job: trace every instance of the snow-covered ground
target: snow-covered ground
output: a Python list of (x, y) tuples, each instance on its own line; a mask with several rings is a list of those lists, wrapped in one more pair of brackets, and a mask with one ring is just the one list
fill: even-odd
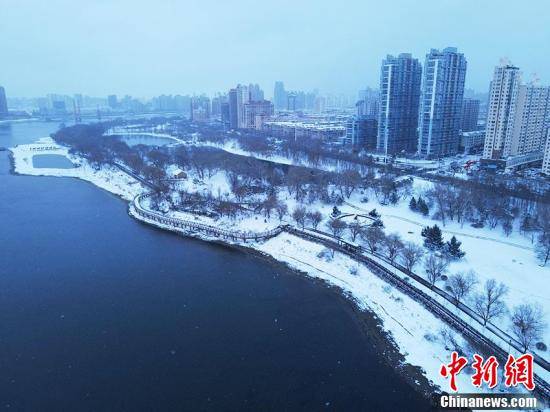
[[(9, 149), (13, 154), (15, 172), (21, 174), (39, 176), (73, 177), (88, 181), (99, 187), (117, 195), (128, 201), (133, 199), (137, 194), (142, 193), (144, 189), (139, 182), (125, 173), (114, 167), (103, 167), (98, 170), (91, 166), (87, 160), (70, 154), (67, 148), (57, 144), (49, 137), (45, 137), (32, 144), (19, 145)], [(73, 168), (37, 168), (33, 166), (33, 157), (36, 155), (44, 155), (46, 154), (61, 155), (69, 159), (76, 166)]]
[[(405, 240), (423, 244), (423, 239), (420, 233), (423, 227), (438, 224), (442, 230), (445, 240), (449, 240), (454, 234), (462, 244), (462, 248), (466, 253), (464, 258), (449, 265), (448, 274), (471, 270), (475, 271), (479, 279), (478, 289), (487, 280), (493, 278), (510, 288), (505, 301), (510, 310), (516, 305), (528, 303), (540, 304), (544, 310), (548, 323), (550, 315), (550, 294), (544, 292), (550, 280), (550, 266), (542, 267), (536, 259), (531, 238), (520, 234), (517, 224), (510, 236), (505, 236), (500, 226), (494, 229), (471, 227), (469, 223), (462, 225), (454, 221), (449, 221), (443, 226), (441, 222), (411, 211), (408, 206), (408, 198), (395, 205), (381, 205), (372, 193), (363, 193), (356, 191), (340, 209), (342, 213), (366, 213), (374, 208), (382, 215), (386, 233), (396, 232)], [(284, 164), (295, 164), (292, 160), (279, 156), (267, 157), (243, 151), (235, 140), (222, 145), (212, 145), (231, 153), (249, 156)], [(432, 182), (414, 177), (413, 194), (416, 198), (432, 186)], [(317, 202), (308, 206), (308, 209), (321, 211), (327, 217), (332, 210), (332, 206)], [(297, 202), (282, 191), (279, 195), (283, 198), (289, 207), (289, 211), (293, 210)], [(507, 317), (493, 322), (504, 330), (509, 330), (509, 321)], [(547, 326), (543, 341), (550, 342), (550, 327)], [(212, 193), (217, 193), (216, 182), (208, 183)], [(539, 355), (549, 359), (550, 353), (537, 351)], [(367, 204), (360, 201), (366, 196), (370, 199)], [(219, 175), (224, 173), (220, 171), (216, 180), (220, 181)], [(225, 191), (226, 185), (221, 185)], [(418, 273), (422, 272), (417, 268)]]
[[(340, 288), (363, 309), (371, 310), (382, 320), (384, 330), (389, 333), (408, 363), (422, 367), (429, 379), (446, 390), (449, 383), (438, 374), (441, 363), (449, 362), (451, 345), (442, 335), (441, 331), (447, 329), (444, 323), (415, 301), (397, 291), (370, 272), (366, 267), (339, 253), (330, 258), (326, 252), (322, 258), (323, 246), (284, 233), (265, 242), (251, 243), (246, 244), (292, 267)], [(496, 230), (480, 229), (449, 223), (443, 229), (445, 237), (449, 238), (451, 232), (456, 234), (467, 254), (465, 259), (451, 265), (450, 272), (474, 268), (481, 279), (494, 277), (507, 285), (511, 289), (506, 301), (510, 306), (523, 302), (539, 302), (545, 309), (550, 307), (544, 288), (549, 272), (548, 268), (541, 268), (536, 262), (529, 240), (516, 233), (507, 238)], [(116, 168), (106, 167), (96, 171), (86, 160), (70, 155), (66, 148), (57, 145), (48, 137), (34, 144), (22, 145), (12, 149), (16, 172), (21, 174), (77, 177), (91, 182), (128, 200), (143, 191), (142, 185)], [(375, 208), (381, 213), (387, 233), (398, 232), (404, 239), (421, 243), (420, 231), (423, 226), (437, 222), (410, 211), (405, 201), (396, 206), (383, 206), (372, 200), (367, 203), (360, 202), (365, 195), (357, 190), (340, 210), (345, 213), (361, 213)], [(250, 230), (261, 231), (277, 226), (280, 222), (275, 212), (270, 218), (251, 214), (233, 220), (229, 218), (216, 219), (170, 211), (169, 215), (200, 220), (206, 223), (246, 231)], [(213, 195), (230, 196), (230, 186), (224, 171), (219, 171), (208, 178), (201, 180), (186, 171), (189, 177), (181, 186), (190, 191), (210, 191)], [(33, 167), (32, 158), (35, 154), (60, 154), (69, 158), (77, 167), (70, 169), (49, 169)], [(333, 206), (315, 203), (307, 206), (309, 210), (319, 210), (327, 217)], [(279, 198), (287, 203), (290, 213), (297, 203), (285, 191), (280, 191)], [(468, 375), (462, 373), (458, 378), (460, 387), (473, 391)], [(431, 183), (416, 179), (414, 189), (419, 192)], [(467, 345), (461, 337), (454, 333), (457, 344), (466, 349)]]

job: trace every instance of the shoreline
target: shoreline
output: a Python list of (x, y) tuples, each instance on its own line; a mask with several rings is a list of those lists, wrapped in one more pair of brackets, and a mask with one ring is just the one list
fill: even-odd
[[(467, 350), (472, 350), (471, 343), (416, 301), (379, 278), (365, 266), (353, 261), (347, 256), (337, 252), (329, 259), (321, 258), (320, 252), (324, 247), (286, 233), (258, 242), (229, 241), (156, 222), (143, 216), (138, 216), (133, 206), (133, 193), (144, 193), (146, 189), (132, 178), (112, 167), (91, 168), (85, 159), (66, 153), (69, 159), (80, 166), (74, 169), (37, 169), (32, 166), (33, 143), (25, 147), (11, 148), (13, 174), (23, 175), (77, 178), (88, 182), (130, 203), (127, 207), (127, 213), (140, 223), (157, 230), (161, 229), (185, 237), (248, 253), (290, 270), (334, 291), (339, 298), (345, 300), (347, 310), (353, 311), (353, 318), (384, 363), (397, 370), (398, 376), (425, 398), (443, 391), (449, 383), (438, 374), (440, 365), (447, 361), (454, 346), (446, 344), (449, 333), (458, 347)], [(469, 373), (456, 377), (462, 387), (471, 387)], [(56, 154), (66, 151), (65, 147), (57, 145)], [(473, 392), (484, 392), (480, 389), (471, 388)], [(47, 142), (43, 138), (38, 144)], [(377, 328), (381, 333), (372, 332)]]
[(360, 332), (371, 344), (377, 356), (388, 366), (395, 369), (401, 380), (411, 387), (424, 398), (429, 400), (432, 394), (439, 391), (437, 387), (427, 376), (422, 367), (413, 365), (406, 361), (405, 356), (401, 353), (397, 344), (389, 332), (383, 328), (383, 322), (373, 310), (361, 308), (356, 299), (338, 286), (330, 283), (324, 279), (320, 279), (304, 271), (291, 267), (287, 262), (278, 260), (270, 254), (249, 246), (227, 242), (217, 239), (208, 239), (199, 235), (186, 234), (166, 229), (139, 219), (129, 213), (129, 215), (140, 224), (157, 231), (167, 232), (177, 237), (183, 237), (188, 240), (201, 242), (245, 253), (255, 258), (260, 259), (275, 267), (279, 267), (296, 275), (304, 278), (316, 285), (330, 290), (342, 303), (350, 313)]
[[(367, 308), (362, 308), (356, 298), (339, 286), (317, 277), (313, 274), (293, 267), (287, 262), (280, 260), (265, 252), (249, 246), (228, 242), (214, 238), (210, 239), (200, 235), (176, 232), (145, 221), (131, 214), (130, 207), (122, 194), (114, 193), (106, 188), (99, 186), (92, 181), (76, 176), (50, 176), (46, 174), (35, 177), (59, 177), (75, 179), (92, 185), (125, 203), (127, 208), (127, 214), (137, 223), (153, 230), (167, 232), (179, 237), (184, 237), (188, 240), (204, 242), (209, 244), (242, 252), (254, 257), (265, 261), (271, 265), (285, 269), (298, 276), (304, 277), (315, 284), (328, 289), (345, 305), (345, 310), (350, 312), (353, 319), (364, 338), (370, 342), (376, 354), (385, 364), (394, 369), (401, 380), (411, 387), (424, 398), (428, 399), (433, 393), (438, 391), (437, 386), (430, 380), (421, 366), (417, 366), (407, 362), (405, 357), (400, 351), (397, 343), (389, 331), (384, 329), (383, 322), (374, 310)], [(9, 173), (18, 176), (29, 176), (29, 174), (17, 172), (14, 153), (8, 149), (8, 157), (10, 165)]]

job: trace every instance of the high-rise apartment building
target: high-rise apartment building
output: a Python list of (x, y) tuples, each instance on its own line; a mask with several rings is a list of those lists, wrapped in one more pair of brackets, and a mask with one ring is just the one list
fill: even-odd
[(375, 150), (377, 141), (377, 129), (378, 131), (377, 119), (367, 116), (353, 116), (346, 122), (346, 134), (343, 142), (347, 145), (351, 145), (359, 148), (363, 148), (367, 150)]
[(480, 101), (476, 99), (464, 99), (463, 104), (461, 124), (461, 132), (468, 132), (477, 130), (477, 126), (479, 115)]
[(547, 174), (545, 175), (550, 176), (550, 125), (546, 130), (546, 141), (545, 145), (544, 152), (542, 167), (542, 173)]
[(203, 96), (193, 96), (190, 101), (190, 121), (203, 122), (210, 120), (211, 104), (210, 100), (207, 96), (201, 95)]
[(3, 117), (7, 117), (8, 113), (7, 99), (6, 96), (4, 87), (0, 86), (0, 118)]
[(382, 61), (380, 81), (380, 101), (377, 142), (377, 150), (389, 154), (401, 152), (415, 152), (417, 147), (417, 137), (418, 115), (422, 69), (419, 61), (408, 54), (401, 54), (397, 57), (389, 55)]
[(295, 92), (289, 92), (285, 95), (287, 95), (287, 104), (286, 109), (289, 111), (296, 111), (297, 109), (297, 93)]
[(423, 71), (422, 89), (420, 101), (418, 154), (429, 157), (439, 157), (453, 155), (458, 153), (460, 142), (460, 133), (465, 79), (467, 63), (463, 54), (458, 52), (456, 48), (448, 47), (441, 51), (433, 49), (427, 54)]
[(249, 92), (250, 100), (253, 101), (260, 101), (264, 100), (264, 93), (263, 91), (258, 84), (251, 84), (247, 87), (249, 88)]
[(222, 124), (224, 128), (224, 130), (231, 128), (230, 113), (230, 106), (228, 98), (227, 100), (221, 103), (220, 106), (220, 116)]
[(510, 155), (521, 155), (537, 151), (543, 151), (546, 143), (546, 129), (550, 120), (550, 87), (545, 87), (533, 85), (521, 85), (518, 90), (511, 145), (510, 143)]
[(244, 109), (244, 104), (248, 102), (250, 99), (249, 91), (247, 86), (242, 85), (238, 84), (236, 88), (229, 90), (229, 110), (230, 128), (233, 129), (241, 128), (245, 128)]
[(118, 106), (118, 100), (116, 95), (109, 95), (107, 99), (108, 100), (108, 104), (111, 109), (116, 109)]
[(274, 91), (274, 97), (273, 101), (275, 109), (278, 110), (285, 110), (287, 107), (287, 94), (285, 90), (284, 85), (282, 81), (277, 81), (275, 82)]
[(252, 100), (244, 104), (244, 119), (245, 127), (253, 129), (261, 130), (264, 122), (273, 115), (274, 111), (273, 104), (269, 101), (265, 100), (253, 101)]
[(365, 116), (373, 118), (378, 120), (379, 106), (380, 96), (378, 90), (374, 90), (370, 88), (368, 88), (359, 91), (359, 100), (356, 104), (358, 111), (358, 116)]
[(483, 156), (484, 159), (499, 159), (507, 157), (511, 154), (511, 145), (514, 128), (514, 122), (518, 92), (520, 87), (521, 75), (519, 68), (509, 64), (503, 64), (495, 68), (490, 88), (489, 104), (486, 127), (486, 133)]

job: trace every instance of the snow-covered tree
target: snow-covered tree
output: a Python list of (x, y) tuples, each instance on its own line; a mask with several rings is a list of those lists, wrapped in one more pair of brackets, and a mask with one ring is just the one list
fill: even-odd
[(508, 288), (502, 283), (497, 284), (496, 279), (490, 279), (485, 282), (484, 287), (482, 292), (475, 295), (474, 300), (474, 310), (483, 320), (484, 326), (490, 321), (503, 315), (507, 310), (502, 298), (508, 293)]
[(403, 247), (400, 254), (402, 262), (408, 272), (412, 272), (415, 265), (419, 263), (422, 258), (424, 254), (424, 251), (422, 247), (412, 242), (406, 242)]
[(430, 282), (432, 289), (435, 284), (441, 277), (441, 276), (445, 274), (447, 270), (448, 264), (447, 260), (443, 259), (439, 257), (434, 254), (430, 254), (425, 260), (425, 269), (427, 276), (429, 282)]
[(358, 221), (354, 220), (354, 221), (350, 223), (347, 227), (348, 230), (350, 234), (352, 241), (355, 242), (356, 238), (360, 233), (363, 229), (363, 227)]
[(441, 249), (444, 245), (442, 234), (441, 230), (437, 224), (432, 227), (428, 226), (421, 230), (421, 234), (424, 238), (424, 246), (431, 250), (437, 250)]
[(511, 319), (512, 323), (512, 331), (522, 346), (525, 353), (532, 347), (536, 340), (540, 339), (546, 327), (546, 323), (544, 321), (542, 308), (537, 305), (523, 304), (514, 308)]
[(399, 234), (395, 233), (387, 235), (384, 241), (384, 249), (387, 257), (392, 265), (396, 258), (403, 248), (404, 245)]
[(347, 225), (343, 220), (339, 219), (331, 219), (327, 224), (327, 226), (331, 231), (334, 237), (340, 237), (344, 231), (346, 229)]
[(370, 226), (361, 232), (361, 237), (365, 242), (371, 253), (375, 252), (382, 246), (385, 235), (382, 229), (376, 227)]
[(322, 214), (318, 211), (314, 211), (312, 212), (308, 212), (306, 216), (307, 219), (313, 228), (313, 229), (317, 229), (317, 228), (319, 224), (322, 220)]
[(537, 257), (541, 263), (542, 266), (546, 266), (546, 265), (550, 259), (550, 234), (541, 233), (538, 238), (537, 245), (536, 243), (535, 249)]
[(462, 302), (464, 298), (468, 296), (477, 282), (477, 277), (474, 271), (470, 271), (466, 273), (461, 272), (451, 275), (448, 280), (448, 286), (452, 295), (458, 302)]
[(458, 260), (465, 256), (465, 252), (460, 249), (461, 243), (461, 242), (457, 240), (455, 236), (453, 235), (450, 240), (451, 241), (446, 242), (445, 247), (445, 253), (450, 259), (454, 259)]
[(296, 222), (302, 229), (305, 227), (306, 215), (307, 212), (305, 208), (301, 206), (297, 206), (293, 212), (292, 215), (293, 218)]

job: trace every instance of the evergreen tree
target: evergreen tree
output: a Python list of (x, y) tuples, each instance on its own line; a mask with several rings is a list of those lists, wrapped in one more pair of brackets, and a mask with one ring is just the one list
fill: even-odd
[(429, 214), (429, 210), (428, 206), (421, 196), (420, 195), (416, 203), (417, 205), (417, 210), (425, 216), (426, 216)]
[(374, 220), (375, 221), (371, 224), (371, 228), (372, 227), (384, 228), (384, 225), (381, 219), (378, 218)]
[(378, 213), (376, 209), (372, 209), (368, 214), (370, 215), (368, 216), (375, 218), (375, 219), (380, 218), (381, 215)]
[(417, 203), (415, 197), (413, 196), (410, 201), (409, 206), (410, 209), (414, 211), (417, 211)]
[(424, 238), (424, 246), (431, 250), (436, 250), (441, 249), (444, 245), (444, 243), (441, 230), (436, 223), (433, 227), (426, 227), (422, 230), (421, 234)]
[(465, 252), (460, 249), (461, 243), (461, 242), (457, 240), (455, 236), (451, 236), (453, 237), (446, 243), (446, 253), (449, 257), (454, 259), (458, 259), (462, 258), (465, 254)]

